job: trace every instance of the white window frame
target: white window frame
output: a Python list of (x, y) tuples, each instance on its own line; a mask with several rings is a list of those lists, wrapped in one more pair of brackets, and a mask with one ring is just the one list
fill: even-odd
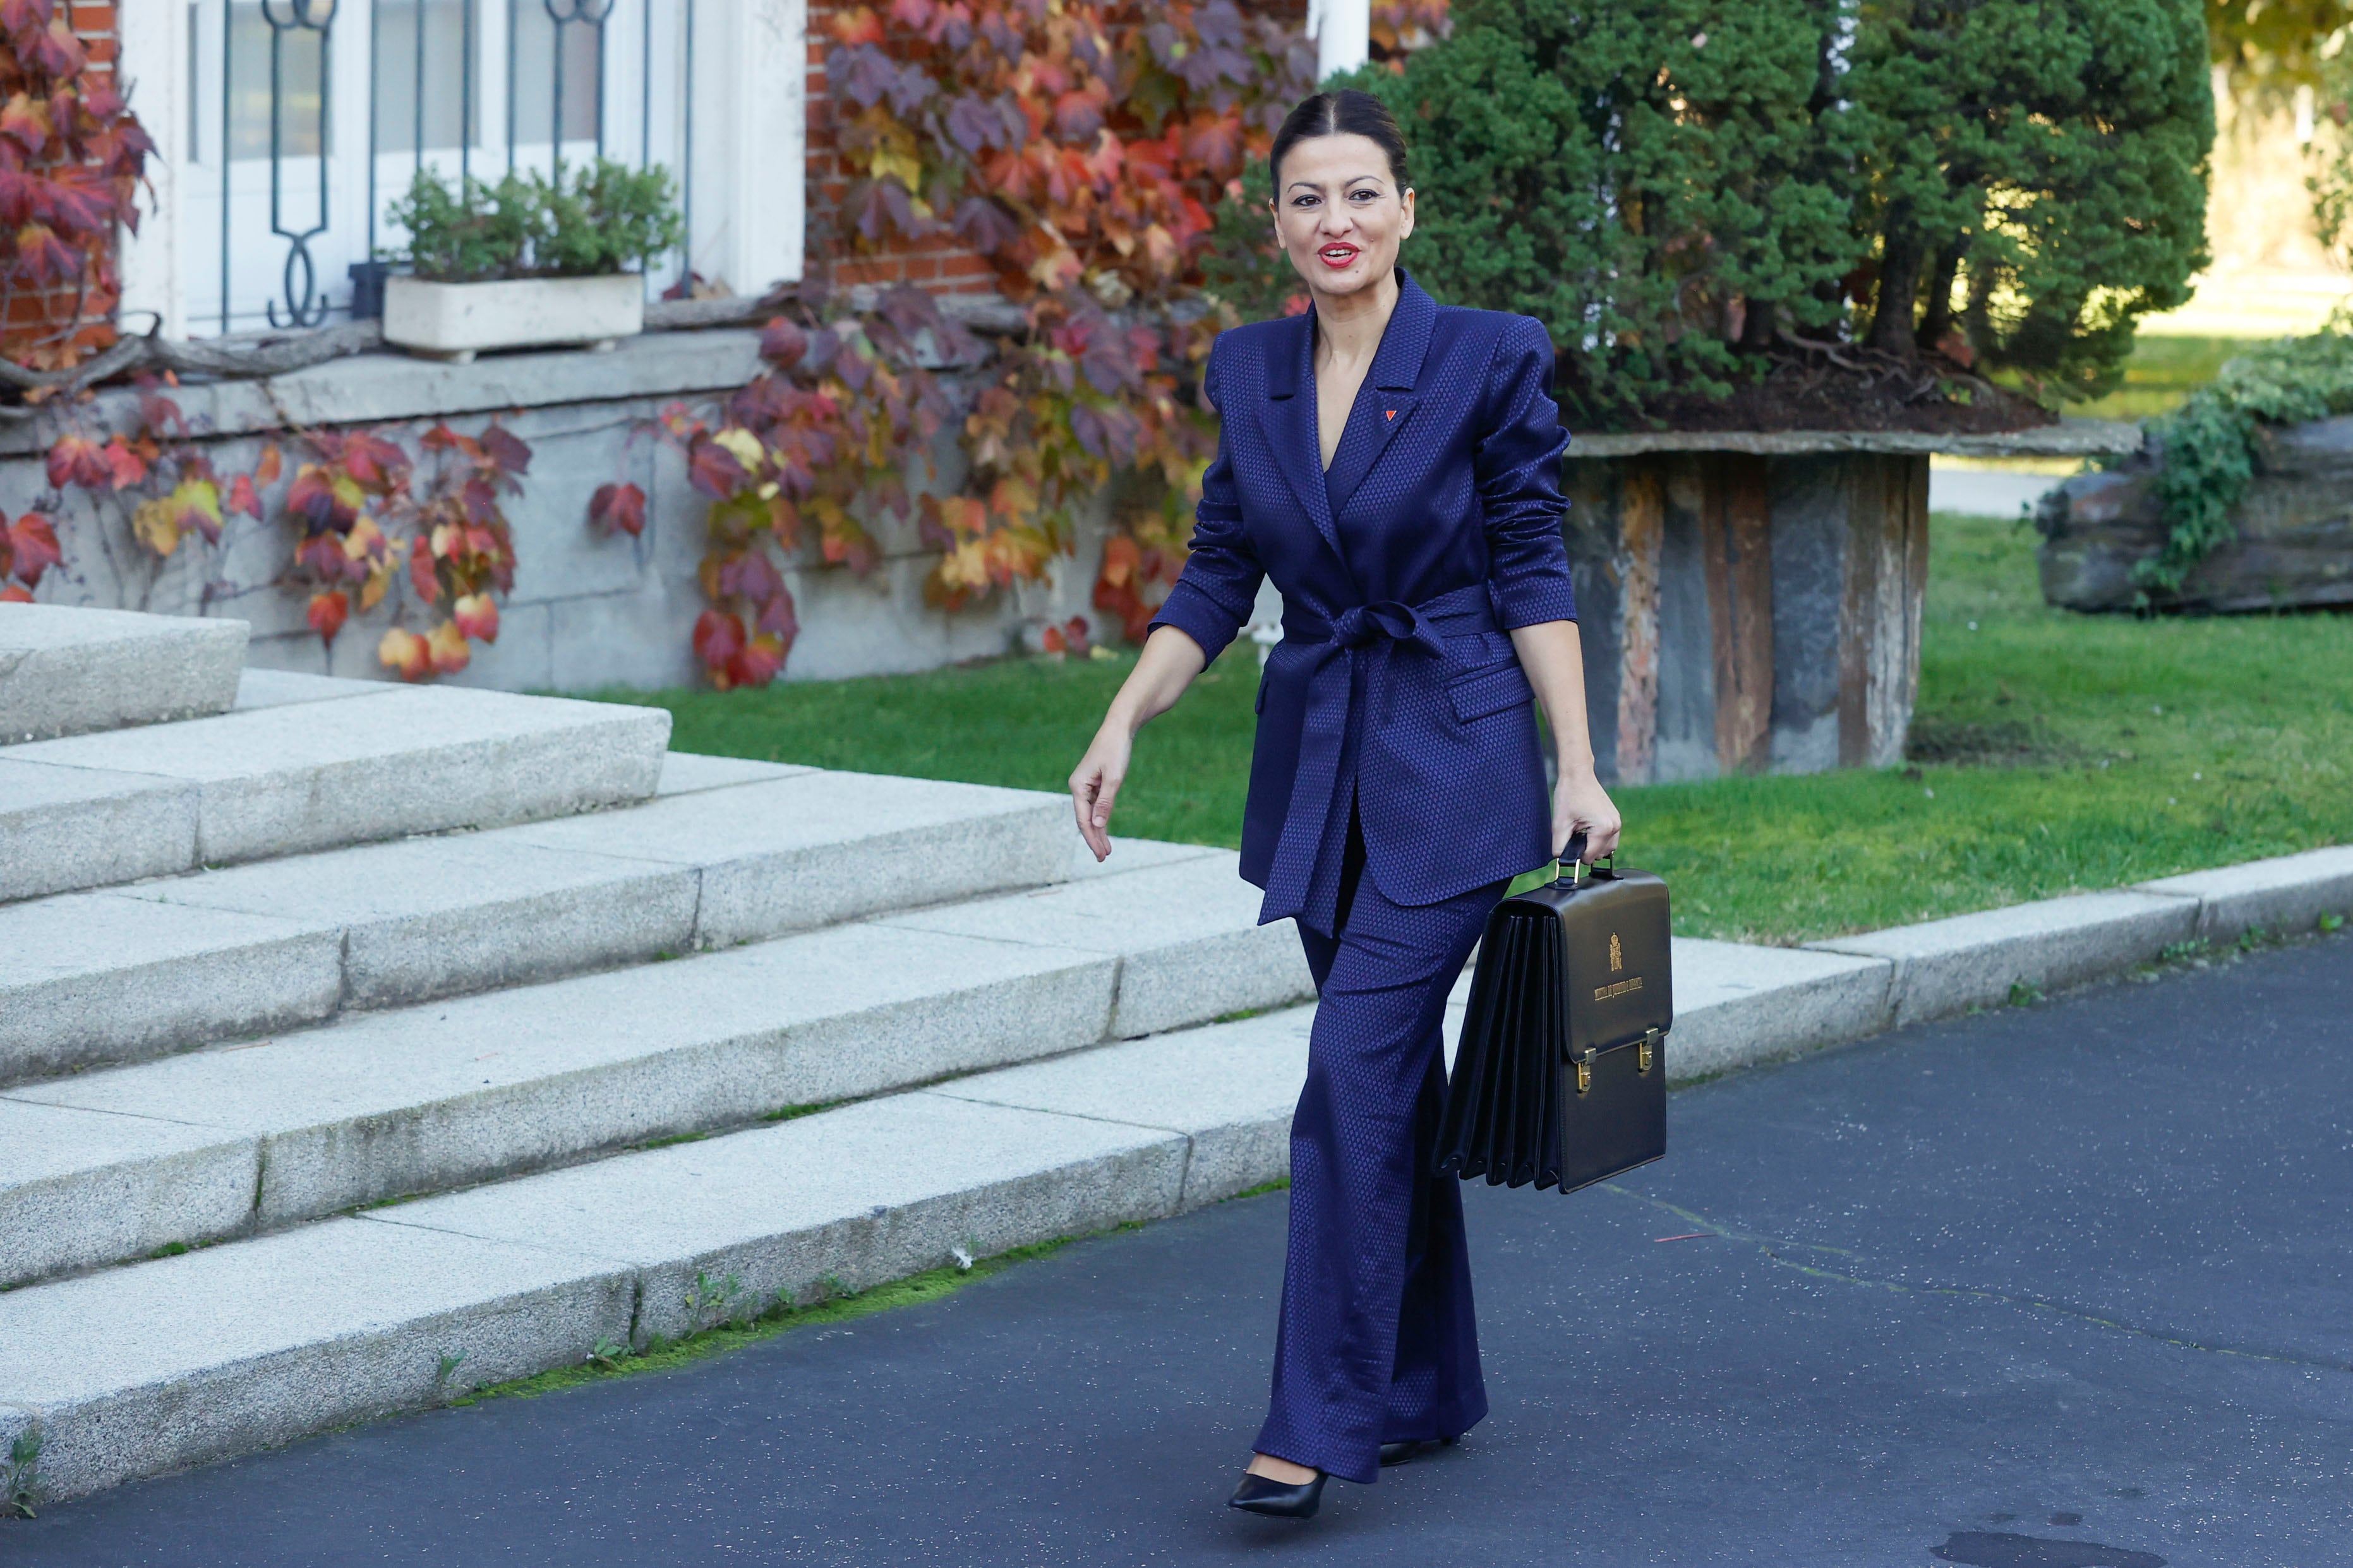
[[(615, 0), (605, 31), (606, 152), (634, 166), (646, 153), (681, 177), (690, 211), (689, 265), (704, 278), (749, 294), (802, 277), (806, 210), (807, 0)], [(222, 331), (219, 281), (222, 145), (219, 89), (223, 0), (198, 0), (193, 30), (189, 0), (121, 0), (121, 71), (132, 109), (159, 146), (150, 168), (153, 195), (136, 234), (121, 235), (126, 327), (144, 331), (152, 311), (168, 337), (204, 337)], [(322, 325), (349, 319), (348, 265), (365, 259), (373, 0), (341, 0), (333, 26), (329, 227), (309, 246), (328, 310)], [(282, 321), (288, 307), (279, 283), (289, 245), (269, 230), (268, 160), (231, 163), (231, 332), (270, 330), (264, 303), (275, 301)], [(507, 168), (504, 0), (476, 0), (476, 133), (469, 160), (474, 174), (493, 179)], [(377, 247), (397, 247), (401, 235), (381, 214), (404, 193), (418, 160), (403, 147), (376, 153)], [(290, 227), (305, 227), (319, 178), (316, 160), (286, 158), (280, 168)], [(651, 134), (647, 130), (639, 68), (651, 17)], [(650, 297), (677, 280), (680, 263), (659, 262), (646, 281)], [(517, 147), (516, 166), (548, 166), (545, 142)], [(427, 153), (426, 162), (453, 175), (459, 159), (454, 149)], [(593, 142), (565, 144), (567, 164), (594, 154)], [(693, 44), (691, 95), (684, 66), (690, 24)], [(209, 85), (192, 106), (191, 80)]]

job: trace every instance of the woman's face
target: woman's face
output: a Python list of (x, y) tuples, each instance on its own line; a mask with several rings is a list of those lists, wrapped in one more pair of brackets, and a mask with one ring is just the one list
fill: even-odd
[(1278, 239), (1314, 295), (1345, 296), (1374, 285), (1395, 267), (1400, 242), (1413, 230), (1414, 192), (1397, 188), (1387, 154), (1377, 142), (1363, 135), (1342, 133), (1306, 138), (1293, 144), (1282, 159), (1272, 205)]

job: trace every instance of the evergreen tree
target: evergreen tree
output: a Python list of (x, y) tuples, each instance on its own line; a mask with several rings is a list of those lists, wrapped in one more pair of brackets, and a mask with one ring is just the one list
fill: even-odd
[[(2082, 396), (2112, 382), (2142, 314), (2179, 305), (2203, 257), (2205, 177), (2214, 128), (2202, 0), (1460, 0), (1451, 38), (1355, 80), (1391, 102), (1411, 143), (1419, 217), (1405, 259), (1441, 300), (1538, 316), (1560, 346), (1563, 398), (1581, 424), (1625, 424), (1677, 395), (1723, 395), (1795, 340), (1861, 342), (1905, 364), (1936, 347), (1982, 369), (2016, 371), (2045, 393)], [(1293, 289), (1236, 208), (1231, 264), (1212, 281), (1238, 304)]]
[(1863, 0), (1847, 91), (1869, 143), (1870, 189), (1857, 214), (1878, 253), (1869, 343), (1903, 359), (1947, 340), (1959, 311), (1968, 343), (1989, 366), (2010, 368), (2065, 395), (2094, 393), (2109, 384), (2129, 349), (2138, 316), (2183, 303), (2189, 277), (2204, 263), (2205, 176), (2214, 128), (2202, 0)]
[(1402, 74), (1376, 73), (1365, 85), (1389, 97), (1413, 144), (1419, 213), (1409, 258), (1444, 300), (1538, 315), (1564, 346), (1564, 389), (1580, 417), (1621, 418), (1668, 391), (1725, 392), (1746, 350), (1768, 349), (1785, 326), (1824, 327), (1842, 309), (1837, 281), (1862, 255), (1848, 215), (1856, 195), (1856, 150), (1837, 91), (1842, 0), (1639, 0), (1597, 8), (1566, 0), (1470, 0), (1455, 8), (1452, 37), (1410, 57)]

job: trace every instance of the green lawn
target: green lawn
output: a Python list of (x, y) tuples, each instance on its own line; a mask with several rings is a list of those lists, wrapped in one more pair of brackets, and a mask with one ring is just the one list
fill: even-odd
[[(1800, 777), (1747, 777), (1621, 790), (1630, 860), (1670, 878), (1681, 933), (1786, 943), (2353, 840), (2353, 616), (2143, 621), (2073, 616), (2043, 607), (2033, 577), (2034, 536), (2006, 520), (1936, 516), (1913, 766)], [(1059, 791), (1125, 668), (1127, 660), (1015, 660), (916, 676), (781, 685), (753, 692), (604, 693), (670, 709), (677, 749)], [(1146, 730), (1113, 828), (1128, 835), (1234, 845), (1247, 782), (1253, 675), (1246, 645), (1219, 663), (1176, 710)]]

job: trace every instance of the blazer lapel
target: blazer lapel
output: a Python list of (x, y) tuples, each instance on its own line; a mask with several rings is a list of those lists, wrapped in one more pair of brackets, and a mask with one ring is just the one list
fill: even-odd
[(1339, 556), (1340, 548), (1320, 455), (1314, 378), (1313, 370), (1314, 319), (1310, 311), (1286, 320), (1287, 332), (1277, 337), (1271, 362), (1267, 368), (1268, 430), (1278, 466), (1327, 545)]
[(1434, 325), (1435, 302), (1400, 268), (1400, 296), (1360, 392), (1327, 478), (1329, 511), (1341, 513), (1399, 431), (1409, 423), (1419, 399), (1412, 395)]

